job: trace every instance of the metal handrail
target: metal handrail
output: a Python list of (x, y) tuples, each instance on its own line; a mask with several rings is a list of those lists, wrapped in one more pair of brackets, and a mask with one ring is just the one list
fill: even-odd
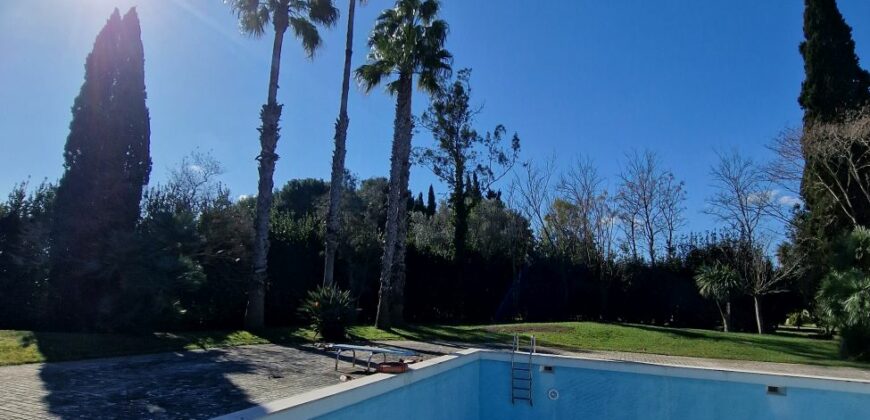
[[(513, 342), (511, 354), (511, 370), (510, 374), (511, 388), (511, 403), (513, 404), (517, 400), (527, 400), (531, 406), (532, 404), (532, 357), (536, 350), (536, 339), (534, 335), (530, 336), (529, 345), (528, 361), (526, 367), (520, 368), (516, 366), (516, 355), (520, 350), (520, 343), (519, 334), (515, 333), (513, 337)], [(517, 387), (515, 383), (517, 380), (524, 381), (528, 381), (528, 388)], [(526, 378), (518, 378), (514, 375), (519, 371), (525, 372)], [(518, 391), (527, 392), (529, 396), (517, 396), (515, 392)]]

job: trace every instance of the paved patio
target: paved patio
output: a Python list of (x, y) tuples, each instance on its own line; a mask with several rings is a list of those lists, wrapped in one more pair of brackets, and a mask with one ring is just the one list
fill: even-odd
[[(0, 419), (58, 418), (81, 419), (110, 418), (206, 418), (239, 410), (260, 403), (282, 398), (340, 382), (340, 375), (360, 376), (364, 373), (345, 362), (341, 362), (339, 372), (334, 371), (334, 358), (324, 351), (311, 347), (294, 347), (275, 345), (260, 345), (202, 351), (194, 351), (70, 362), (22, 365), (0, 368)], [(606, 360), (702, 367), (841, 378), (855, 380), (870, 381), (870, 370), (756, 362), (717, 360), (618, 352), (569, 352), (548, 348), (538, 348), (542, 352)], [(425, 358), (453, 352), (466, 346), (454, 343), (424, 343), (409, 341), (393, 341), (384, 344), (418, 350)]]
[(293, 347), (274, 345), (261, 345), (220, 349), (89, 360), (85, 361), (22, 365), (0, 368), (0, 419), (60, 418), (79, 419), (113, 418), (208, 418), (246, 408), (252, 405), (277, 399), (338, 383), (342, 374), (361, 376), (361, 370), (346, 362), (340, 364), (339, 372), (334, 371), (334, 356), (313, 347)]

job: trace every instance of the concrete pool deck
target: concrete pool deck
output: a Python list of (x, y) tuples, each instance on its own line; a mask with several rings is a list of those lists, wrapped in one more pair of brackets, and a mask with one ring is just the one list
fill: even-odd
[[(208, 418), (339, 383), (342, 373), (360, 378), (363, 374), (346, 362), (340, 363), (339, 372), (334, 371), (334, 359), (331, 354), (309, 346), (284, 346), (271, 344), (199, 351), (191, 351), (68, 362), (34, 364), (0, 367), (0, 418)], [(552, 348), (539, 348), (539, 352), (573, 356), (598, 360), (614, 360), (663, 365), (695, 367), (807, 376), (863, 381), (870, 381), (870, 369), (865, 369), (695, 358), (634, 353), (595, 351), (570, 352)], [(410, 341), (390, 341), (382, 344), (417, 350), (426, 358), (457, 352), (470, 346), (456, 343), (426, 343)]]

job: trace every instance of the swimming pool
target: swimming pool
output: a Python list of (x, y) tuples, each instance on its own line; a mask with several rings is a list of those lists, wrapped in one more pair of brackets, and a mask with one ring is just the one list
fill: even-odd
[(425, 420), (458, 419), (480, 420), (503, 419), (642, 419), (665, 420), (701, 419), (870, 419), (870, 383), (854, 381), (613, 361), (605, 361), (537, 354), (532, 357), (532, 401), (512, 401), (510, 353), (476, 350), (468, 350), (417, 364), (409, 373), (397, 375), (378, 374), (234, 413), (225, 418), (242, 419), (265, 417), (279, 419), (370, 420), (416, 419)]

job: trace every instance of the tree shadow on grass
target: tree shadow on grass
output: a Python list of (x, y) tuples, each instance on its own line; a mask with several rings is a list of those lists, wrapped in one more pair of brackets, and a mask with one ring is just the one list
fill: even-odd
[(728, 338), (707, 334), (709, 333), (685, 329), (670, 328), (638, 324), (619, 324), (623, 327), (642, 330), (659, 334), (662, 334), (677, 338), (694, 339), (700, 339), (714, 341), (728, 340)]
[[(43, 364), (38, 373), (46, 392), (43, 401), (50, 413), (61, 418), (208, 418), (246, 408), (253, 404), (248, 395), (228, 378), (230, 374), (256, 373), (257, 366), (239, 358), (228, 357), (224, 350), (179, 351), (147, 355)], [(56, 333), (34, 333), (34, 340), (47, 361), (86, 357), (93, 353), (94, 342), (89, 346), (73, 339), (66, 342)], [(138, 338), (131, 336), (114, 350), (122, 354), (136, 344), (143, 345), (140, 350), (165, 351), (171, 347), (182, 350), (191, 342), (182, 338), (154, 341), (146, 336)], [(104, 349), (102, 355), (111, 354), (113, 349)]]
[(730, 333), (712, 334), (699, 331), (631, 324), (624, 327), (643, 330), (685, 339), (690, 339), (721, 343), (728, 342), (799, 358), (799, 360), (778, 360), (772, 359), (767, 361), (786, 363), (797, 363), (824, 366), (842, 366), (864, 370), (870, 370), (870, 364), (846, 360), (839, 358), (835, 341), (828, 341), (820, 339), (781, 333), (758, 335), (747, 333)]
[(474, 344), (492, 348), (510, 348), (510, 335), (483, 329), (463, 327), (438, 325), (438, 326), (417, 325), (386, 330), (390, 333), (407, 340), (424, 342), (441, 346), (459, 348)]

